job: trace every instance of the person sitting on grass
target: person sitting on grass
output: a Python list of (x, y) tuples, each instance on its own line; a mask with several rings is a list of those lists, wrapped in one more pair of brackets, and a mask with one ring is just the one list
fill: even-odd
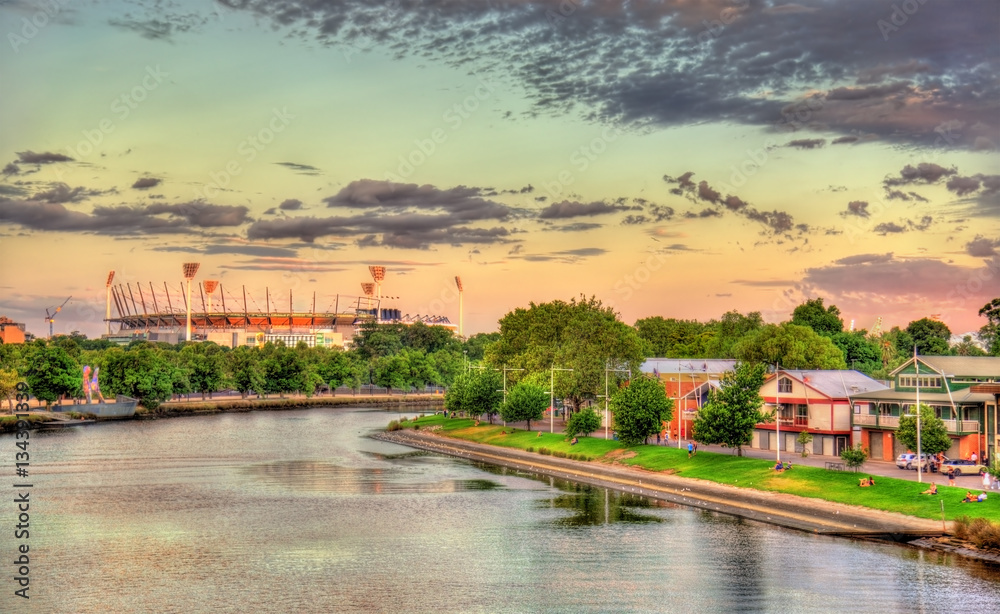
[(774, 467), (775, 471), (780, 473), (784, 471), (784, 467), (782, 463), (778, 461)]
[(984, 502), (987, 498), (985, 491), (984, 491), (977, 496), (977, 502)]
[(870, 487), (875, 485), (874, 479), (870, 476), (867, 478), (861, 478), (859, 482), (859, 487)]
[(542, 432), (540, 431), (539, 431), (536, 437), (540, 437), (539, 438), (542, 436)]
[(960, 502), (964, 503), (973, 502), (978, 502), (977, 497), (970, 492), (972, 491), (967, 491), (965, 498)]
[(573, 437), (572, 441), (571, 442), (570, 441), (571, 445), (575, 445), (579, 442), (578, 441), (577, 437)]
[(932, 482), (931, 486), (920, 494), (934, 495), (938, 494), (937, 492), (937, 488), (936, 483)]

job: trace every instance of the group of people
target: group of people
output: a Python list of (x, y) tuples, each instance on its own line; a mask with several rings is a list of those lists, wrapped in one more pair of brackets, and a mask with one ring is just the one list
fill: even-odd
[(774, 468), (775, 471), (780, 473), (786, 470), (790, 470), (792, 468), (792, 464), (789, 462), (784, 463), (780, 462), (777, 462)]
[(983, 492), (978, 495), (974, 495), (971, 491), (967, 491), (965, 498), (960, 502), (965, 503), (979, 503), (984, 502), (987, 498), (986, 492)]

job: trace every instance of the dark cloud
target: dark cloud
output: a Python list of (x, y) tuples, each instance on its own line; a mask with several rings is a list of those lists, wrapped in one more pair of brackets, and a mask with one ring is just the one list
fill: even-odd
[(49, 203), (65, 203), (81, 201), (92, 193), (82, 187), (70, 188), (66, 183), (56, 183), (48, 190), (37, 193), (32, 196), (32, 200), (43, 201)]
[(298, 255), (296, 250), (282, 247), (260, 245), (232, 244), (222, 243), (224, 244), (211, 244), (198, 248), (187, 246), (163, 246), (151, 248), (153, 251), (168, 252), (184, 252), (208, 255), (239, 255), (261, 257), (286, 258), (294, 258)]
[(976, 257), (991, 257), (997, 255), (996, 248), (1000, 247), (1000, 238), (996, 239), (990, 239), (977, 234), (976, 237), (965, 245), (966, 252), (971, 256)]
[(0, 174), (5, 175), (14, 175), (19, 174), (20, 168), (13, 162), (6, 164), (0, 173)]
[(556, 203), (552, 203), (538, 214), (539, 219), (563, 219), (575, 217), (587, 217), (607, 214), (630, 210), (631, 208), (626, 206), (610, 204), (599, 201), (588, 203), (583, 203), (572, 201), (564, 201)]
[[(557, 261), (567, 263), (576, 263), (583, 259), (602, 255), (608, 252), (602, 248), (577, 248), (575, 249), (557, 251), (545, 254), (535, 254), (517, 255), (518, 258), (531, 262)], [(516, 255), (512, 249), (509, 255)]]
[(859, 139), (859, 137), (851, 135), (847, 135), (832, 140), (830, 143), (834, 145), (839, 144), (848, 144), (857, 142)]
[(146, 207), (146, 213), (154, 215), (164, 214), (185, 219), (193, 226), (204, 228), (215, 227), (238, 226), (252, 220), (248, 216), (248, 208), (243, 206), (217, 205), (196, 201), (177, 204), (154, 203)]
[(603, 224), (593, 223), (587, 223), (580, 222), (559, 226), (553, 226), (545, 230), (564, 232), (582, 232), (602, 228)]
[(651, 221), (646, 215), (640, 215), (631, 214), (623, 218), (621, 222), (622, 225), (641, 225)]
[(73, 161), (74, 159), (63, 154), (47, 152), (36, 153), (30, 150), (23, 152), (17, 152), (19, 162), (23, 164), (48, 164), (52, 163)]
[(884, 236), (887, 234), (894, 234), (906, 232), (906, 226), (900, 225), (893, 222), (884, 222), (877, 225), (873, 228), (873, 231)]
[(278, 206), (282, 210), (288, 211), (295, 210), (300, 210), (303, 204), (301, 200), (295, 199), (286, 199)]
[[(892, 0), (855, 3), (819, 0), (807, 6), (748, 2), (736, 7), (730, 0), (665, 0), (622, 3), (537, 1), (460, 3), (437, 0), (414, 0), (397, 4), (387, 19), (385, 5), (358, 0), (323, 2), (300, 0), (242, 0), (225, 4), (271, 21), (273, 26), (297, 38), (310, 37), (321, 45), (360, 51), (376, 47), (389, 54), (470, 69), (487, 78), (505, 75), (534, 102), (533, 114), (577, 113), (592, 121), (675, 126), (717, 121), (762, 125), (820, 124), (828, 131), (850, 134), (854, 130), (900, 141), (933, 143), (933, 127), (949, 119), (960, 119), (966, 126), (983, 125), (996, 142), (995, 106), (988, 102), (1000, 98), (995, 74), (997, 5), (992, 1), (964, 2), (960, 11), (945, 3), (920, 3), (918, 17), (909, 18), (901, 31), (881, 32), (879, 25), (895, 12)], [(782, 117), (782, 110), (801, 101), (798, 94), (805, 90), (821, 104), (806, 117)], [(972, 146), (974, 134), (962, 134), (962, 146)], [(829, 89), (824, 95), (814, 93), (819, 84)], [(729, 23), (712, 26), (725, 14)], [(541, 61), (556, 56), (560, 62)]]
[(134, 189), (149, 189), (156, 186), (160, 184), (162, 180), (158, 178), (152, 177), (142, 177), (137, 180), (130, 186)]
[(898, 186), (916, 183), (928, 184), (932, 184), (947, 176), (956, 175), (957, 169), (948, 169), (934, 163), (920, 163), (916, 166), (907, 164), (899, 173), (899, 177), (889, 177), (884, 180), (883, 185), (888, 186)]
[(157, 203), (147, 207), (113, 206), (97, 206), (89, 213), (70, 210), (60, 203), (49, 203), (42, 201), (0, 200), (0, 221), (17, 225), (28, 230), (76, 232), (117, 235), (190, 233), (201, 229), (239, 225), (249, 220), (246, 207), (240, 206), (213, 205), (199, 202), (171, 205)]
[(714, 203), (718, 203), (721, 202), (721, 194), (709, 186), (707, 181), (702, 180), (697, 187), (697, 197), (702, 200)]
[(310, 175), (318, 175), (322, 172), (319, 168), (309, 165), (290, 162), (276, 162), (275, 164), (287, 167), (287, 168), (291, 169), (299, 174)]
[(724, 199), (723, 203), (727, 208), (733, 211), (739, 211), (747, 207), (747, 203), (737, 196), (729, 195)]
[(367, 179), (352, 182), (335, 195), (323, 199), (329, 208), (378, 209), (388, 213), (399, 211), (437, 211), (449, 214), (460, 222), (491, 219), (506, 220), (512, 213), (509, 207), (483, 197), (481, 188), (460, 186), (444, 190), (428, 185), (407, 184)]
[(864, 218), (868, 218), (870, 214), (868, 210), (869, 203), (866, 201), (850, 201), (847, 206), (847, 210), (841, 213), (842, 216), (855, 216)]
[(793, 140), (785, 144), (785, 147), (789, 147), (803, 149), (813, 149), (823, 147), (825, 144), (825, 139), (796, 139), (798, 140)]
[(259, 257), (237, 263), (222, 264), (219, 268), (233, 270), (267, 271), (327, 272), (340, 272), (350, 270), (338, 264), (298, 258), (274, 257)]
[(718, 217), (722, 215), (722, 214), (719, 210), (711, 208), (706, 208), (698, 212), (688, 211), (684, 213), (684, 217), (689, 219), (696, 218)]
[(792, 230), (795, 225), (792, 217), (789, 213), (775, 210), (770, 212), (762, 212), (752, 208), (748, 208), (744, 210), (744, 214), (747, 218), (761, 223), (768, 227), (775, 233), (785, 233)]
[(891, 261), (893, 258), (893, 253), (880, 254), (860, 254), (839, 259), (833, 262), (834, 264), (843, 265), (851, 265), (871, 263), (879, 263)]

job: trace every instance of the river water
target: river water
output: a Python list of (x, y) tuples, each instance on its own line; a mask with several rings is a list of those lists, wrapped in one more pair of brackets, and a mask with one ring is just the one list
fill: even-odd
[[(0, 575), (0, 612), (276, 612), (879, 612), (996, 612), (1000, 603), (1000, 571), (995, 567), (909, 548), (810, 535), (581, 485), (489, 467), (370, 439), (367, 435), (398, 415), (381, 410), (335, 408), (126, 422), (31, 434), (30, 601), (14, 597), (14, 505), (3, 496), (0, 553), (6, 569)], [(0, 437), (2, 455), (13, 459), (14, 438)]]

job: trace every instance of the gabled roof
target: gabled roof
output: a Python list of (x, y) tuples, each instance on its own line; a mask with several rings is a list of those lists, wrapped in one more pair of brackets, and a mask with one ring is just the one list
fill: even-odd
[(716, 380), (707, 380), (709, 381), (702, 382), (680, 397), (685, 399), (690, 398), (698, 398), (704, 390), (717, 390), (721, 389), (721, 384)]
[[(938, 373), (943, 373), (946, 377), (961, 376), (988, 377), (1000, 377), (1000, 357), (984, 356), (927, 356), (921, 355), (917, 357), (921, 364), (929, 366)], [(890, 376), (895, 377), (904, 369), (913, 364), (913, 358), (911, 358), (891, 372)]]
[(733, 371), (737, 361), (732, 359), (688, 359), (666, 358), (647, 358), (641, 366), (641, 372), (648, 373), (667, 374), (674, 373), (688, 374), (693, 373), (703, 373), (718, 376), (727, 371)]
[(812, 388), (829, 398), (845, 398), (867, 393), (890, 389), (880, 382), (864, 374), (854, 370), (783, 370), (779, 372), (783, 376), (787, 375)]

